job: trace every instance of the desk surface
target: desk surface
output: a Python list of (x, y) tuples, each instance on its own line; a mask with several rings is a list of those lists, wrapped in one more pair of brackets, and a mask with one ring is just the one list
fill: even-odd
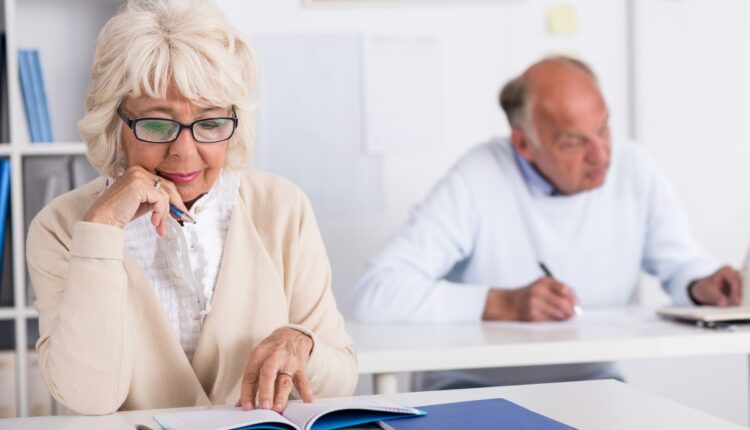
[(734, 332), (702, 328), (660, 319), (652, 309), (636, 308), (592, 310), (573, 320), (564, 322), (540, 323), (501, 322), (456, 324), (362, 324), (348, 321), (347, 329), (353, 337), (358, 356), (359, 372), (363, 374), (527, 365), (557, 364), (631, 359), (750, 353), (750, 326), (741, 326)]
[[(737, 430), (743, 427), (616, 381), (592, 381), (445, 391), (395, 394), (384, 396), (402, 404), (415, 406), (440, 403), (501, 397), (582, 430), (587, 429), (600, 429), (617, 430), (624, 429)], [(43, 417), (0, 420), (0, 429), (16, 430), (43, 429), (75, 430), (99, 428), (104, 429), (134, 429), (135, 424), (145, 424), (155, 429), (159, 428), (151, 417), (167, 410), (148, 410), (140, 411), (122, 412), (100, 417)]]

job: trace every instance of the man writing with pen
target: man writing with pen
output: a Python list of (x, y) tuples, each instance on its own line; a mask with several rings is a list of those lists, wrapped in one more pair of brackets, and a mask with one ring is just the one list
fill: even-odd
[[(741, 279), (735, 270), (718, 265), (692, 238), (686, 216), (665, 176), (643, 150), (631, 142), (610, 139), (608, 109), (593, 72), (584, 62), (564, 57), (551, 57), (538, 62), (503, 87), (499, 100), (512, 128), (510, 137), (492, 140), (469, 151), (436, 186), (426, 200), (416, 207), (409, 222), (392, 238), (381, 253), (374, 258), (353, 293), (356, 318), (365, 321), (455, 322), (487, 320), (558, 321), (573, 318), (577, 304), (583, 309), (624, 306), (632, 302), (641, 270), (657, 277), (676, 304), (732, 305), (740, 303)], [(421, 376), (416, 389), (437, 389), (622, 377), (612, 363), (586, 363), (582, 364), (433, 372)]]

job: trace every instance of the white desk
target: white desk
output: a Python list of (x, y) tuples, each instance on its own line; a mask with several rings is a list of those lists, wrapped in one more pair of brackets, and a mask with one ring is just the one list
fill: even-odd
[[(429, 392), (394, 394), (385, 396), (399, 403), (414, 406), (461, 401), (502, 397), (537, 412), (582, 430), (591, 429), (626, 430), (669, 429), (692, 430), (737, 430), (743, 427), (616, 381), (615, 380), (577, 382)], [(154, 429), (158, 428), (151, 416), (167, 410), (148, 410), (144, 411), (122, 412), (98, 417), (41, 417), (0, 420), (0, 429), (17, 430), (44, 429), (73, 430), (88, 429), (134, 429), (135, 424), (145, 424)]]
[(347, 330), (353, 337), (361, 374), (373, 374), (375, 393), (395, 393), (397, 389), (396, 372), (481, 368), (526, 365), (560, 364), (647, 358), (660, 358), (728, 354), (750, 354), (750, 326), (744, 326), (733, 332), (712, 330), (661, 320), (652, 309), (627, 308), (609, 310), (589, 311), (574, 320), (557, 323), (527, 323), (505, 322), (454, 324), (395, 324), (369, 325), (347, 322)]

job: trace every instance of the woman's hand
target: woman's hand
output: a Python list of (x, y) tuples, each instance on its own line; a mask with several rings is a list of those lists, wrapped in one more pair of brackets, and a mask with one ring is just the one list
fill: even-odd
[(313, 401), (313, 395), (304, 369), (308, 361), (313, 345), (312, 339), (301, 332), (290, 328), (284, 327), (276, 330), (251, 352), (242, 380), (240, 400), (234, 406), (241, 406), (246, 410), (254, 409), (256, 396), (260, 409), (272, 409), (280, 414), (286, 407), (291, 390), (295, 385), (304, 403), (309, 403)]
[(151, 210), (153, 211), (151, 222), (156, 228), (160, 236), (166, 236), (166, 223), (170, 213), (169, 206), (170, 202), (185, 212), (187, 212), (181, 197), (173, 183), (156, 175), (138, 166), (131, 167), (110, 186), (94, 203), (85, 215), (83, 220), (98, 223), (111, 225), (123, 228), (134, 219), (139, 217)]

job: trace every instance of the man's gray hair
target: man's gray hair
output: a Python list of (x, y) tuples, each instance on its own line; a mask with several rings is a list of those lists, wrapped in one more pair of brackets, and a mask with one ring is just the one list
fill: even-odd
[(554, 62), (571, 65), (583, 71), (597, 81), (597, 77), (589, 65), (582, 61), (568, 56), (557, 55), (547, 57), (533, 65), (517, 77), (509, 81), (502, 89), (499, 95), (499, 103), (506, 115), (511, 128), (518, 128), (529, 131), (531, 87), (527, 72), (536, 65), (545, 62)]

